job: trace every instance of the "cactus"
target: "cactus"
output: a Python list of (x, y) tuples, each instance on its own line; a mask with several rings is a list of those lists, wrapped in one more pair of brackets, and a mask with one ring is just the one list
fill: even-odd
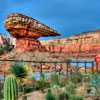
[(100, 75), (92, 74), (84, 74), (84, 76), (86, 76), (90, 77), (90, 80), (92, 81), (90, 81), (92, 85), (92, 88), (93, 86), (96, 90), (95, 94), (96, 94), (100, 93)]
[(5, 100), (18, 100), (17, 93), (18, 95), (17, 90), (17, 83), (15, 78), (10, 76), (6, 78), (4, 86), (4, 96)]
[(100, 93), (100, 76), (97, 76), (97, 80), (94, 75), (91, 77), (91, 82), (93, 87), (96, 89), (96, 93), (94, 94), (96, 94)]
[(24, 83), (23, 87), (23, 91), (21, 92), (23, 92), (22, 96), (22, 100), (27, 100), (26, 91), (25, 87), (26, 88), (25, 84)]

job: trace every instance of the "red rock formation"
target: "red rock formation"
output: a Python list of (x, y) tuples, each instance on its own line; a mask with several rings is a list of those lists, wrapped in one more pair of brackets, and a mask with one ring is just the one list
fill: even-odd
[(100, 30), (98, 30), (96, 31), (86, 32), (81, 34), (72, 36), (68, 38), (54, 39), (46, 41), (41, 41), (41, 44), (44, 45), (47, 50), (48, 51), (53, 53), (57, 52), (60, 53), (64, 53), (70, 57), (79, 58), (83, 57), (82, 58), (88, 57), (86, 58), (90, 57), (93, 58), (97, 55), (96, 54), (100, 53)]
[(17, 45), (14, 49), (14, 50), (29, 51), (33, 51), (33, 52), (38, 50), (41, 51), (46, 51), (46, 50), (37, 39), (37, 38), (44, 37), (53, 36), (60, 35), (59, 32), (58, 32), (55, 30), (43, 24), (32, 18), (25, 16), (21, 14), (12, 14), (8, 15), (5, 19), (4, 24), (7, 31), (11, 33), (10, 34), (16, 38), (17, 40)]

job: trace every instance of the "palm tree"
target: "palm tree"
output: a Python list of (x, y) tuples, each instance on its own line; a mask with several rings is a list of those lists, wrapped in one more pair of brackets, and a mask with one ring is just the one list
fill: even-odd
[(22, 84), (23, 82), (23, 80), (26, 79), (27, 75), (28, 77), (28, 70), (25, 66), (23, 62), (19, 63), (16, 63), (12, 65), (10, 65), (9, 71), (14, 75), (16, 79), (20, 81)]

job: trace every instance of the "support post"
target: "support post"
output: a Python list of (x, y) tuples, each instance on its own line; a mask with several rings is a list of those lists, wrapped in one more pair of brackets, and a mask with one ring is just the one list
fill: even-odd
[(96, 61), (96, 69), (98, 75), (98, 63)]
[(94, 75), (94, 62), (90, 63), (92, 64), (92, 72)]
[(4, 71), (4, 73), (4, 81), (5, 83), (5, 78), (6, 76)]
[(85, 73), (87, 73), (87, 69), (86, 64), (87, 64), (85, 60)]
[(66, 65), (67, 71), (66, 69), (67, 73), (67, 79), (68, 77), (68, 63), (66, 63)]
[(42, 61), (40, 61), (40, 79), (42, 79)]
[(78, 72), (78, 61), (77, 63), (76, 70), (76, 75)]
[(57, 62), (55, 60), (55, 74), (56, 72), (56, 64)]

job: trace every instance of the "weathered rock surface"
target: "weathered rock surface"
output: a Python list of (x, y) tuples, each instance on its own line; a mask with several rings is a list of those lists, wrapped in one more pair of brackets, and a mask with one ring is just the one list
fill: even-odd
[(0, 32), (0, 45), (8, 44), (14, 46), (15, 46), (17, 42), (15, 38), (10, 35), (8, 36), (4, 34), (1, 34)]
[(100, 53), (100, 30), (95, 31), (85, 32), (81, 34), (74, 35), (68, 38), (53, 39), (46, 41), (41, 41), (41, 44), (44, 45), (47, 50), (48, 51), (53, 53), (57, 52), (55, 53), (65, 53), (65, 54), (70, 56), (73, 57), (83, 57), (81, 58), (90, 57), (94, 58), (96, 55), (96, 54)]
[(16, 38), (17, 40), (17, 47), (16, 45), (15, 50), (26, 51), (30, 51), (34, 52), (38, 50), (38, 51), (42, 51), (42, 52), (46, 51), (45, 49), (37, 39), (38, 38), (42, 37), (55, 36), (60, 35), (60, 33), (53, 29), (47, 26), (42, 23), (41, 23), (34, 19), (24, 15), (20, 14), (12, 14), (8, 15), (5, 19), (4, 24), (7, 31), (11, 33), (10, 34)]

